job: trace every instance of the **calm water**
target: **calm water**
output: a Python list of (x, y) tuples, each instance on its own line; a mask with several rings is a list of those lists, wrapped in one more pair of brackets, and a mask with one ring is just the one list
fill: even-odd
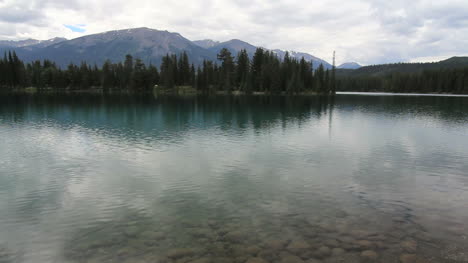
[(283, 263), (354, 262), (468, 262), (468, 97), (371, 96), (346, 94), (337, 96), (334, 100), (314, 98), (177, 98), (81, 96), (77, 97), (31, 96), (0, 97), (0, 262), (145, 262), (252, 263), (279, 262)]

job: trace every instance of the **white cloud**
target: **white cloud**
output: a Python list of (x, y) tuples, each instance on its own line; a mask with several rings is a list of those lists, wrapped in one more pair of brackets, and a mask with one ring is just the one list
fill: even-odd
[[(111, 1), (73, 0), (69, 1), (53, 0), (1, 0), (0, 5), (0, 39), (11, 39), (30, 38), (45, 39), (55, 37), (73, 38), (86, 34), (97, 33), (110, 30), (144, 26), (152, 28), (177, 32), (192, 40), (209, 38), (222, 41), (234, 38), (241, 39), (256, 45), (272, 48), (291, 49), (310, 53), (330, 61), (333, 50), (337, 50), (337, 62), (356, 61), (365, 64), (402, 61), (410, 61), (422, 57), (443, 57), (451, 55), (468, 55), (468, 39), (464, 36), (468, 35), (468, 1), (449, 0), (435, 3), (429, 0), (417, 0), (409, 2), (405, 0), (388, 1), (384, 0), (351, 0), (347, 1), (329, 0), (320, 1), (292, 0), (269, 1), (265, 0), (228, 0), (174, 1), (150, 0), (131, 1), (115, 0)], [(85, 33), (73, 32), (63, 27), (63, 25), (87, 24)]]

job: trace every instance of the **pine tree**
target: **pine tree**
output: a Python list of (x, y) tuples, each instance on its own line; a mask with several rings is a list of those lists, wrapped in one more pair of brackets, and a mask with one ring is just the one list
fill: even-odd
[(237, 86), (240, 90), (244, 90), (241, 87), (243, 83), (243, 82), (247, 81), (247, 76), (249, 75), (250, 61), (247, 51), (243, 48), (239, 53), (237, 59), (236, 80), (236, 88)]
[(253, 90), (258, 91), (262, 89), (261, 85), (262, 85), (263, 80), (262, 71), (263, 64), (264, 50), (261, 48), (257, 48), (255, 53), (253, 57), (251, 73), (252, 73), (253, 85)]
[(129, 54), (127, 54), (125, 58), (124, 64), (123, 67), (124, 72), (123, 73), (123, 83), (122, 83), (124, 88), (128, 89), (130, 86), (131, 79), (134, 66), (133, 65), (133, 57)]
[(175, 61), (173, 61), (173, 57), (172, 57), (168, 55), (164, 57), (163, 58), (160, 71), (161, 83), (165, 88), (169, 89), (173, 89), (175, 86), (176, 71), (175, 68)]
[(226, 48), (222, 48), (217, 56), (218, 60), (222, 61), (221, 62), (220, 73), (221, 82), (220, 80), (221, 88), (224, 90), (230, 92), (232, 91), (232, 86), (234, 78), (233, 79), (234, 67), (234, 60), (232, 56), (230, 51)]

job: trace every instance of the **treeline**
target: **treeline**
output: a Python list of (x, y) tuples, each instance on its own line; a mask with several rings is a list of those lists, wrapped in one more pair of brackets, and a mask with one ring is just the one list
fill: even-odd
[(468, 57), (453, 57), (446, 60), (441, 61), (437, 62), (423, 63), (401, 63), (385, 64), (365, 66), (355, 70), (345, 69), (338, 69), (336, 73), (338, 77), (367, 77), (371, 76), (376, 77), (382, 77), (387, 76), (394, 73), (405, 73), (410, 74), (417, 73), (421, 73), (424, 71), (429, 71), (446, 70), (457, 69), (465, 67), (468, 67)]
[(342, 91), (378, 92), (409, 93), (441, 93), (464, 94), (468, 94), (468, 67), (452, 69), (424, 70), (426, 71), (415, 73), (393, 73), (382, 76), (365, 76), (343, 77), (338, 77), (336, 82), (337, 90)]
[(156, 86), (169, 92), (181, 86), (191, 86), (201, 93), (207, 94), (220, 91), (228, 93), (235, 92), (243, 92), (247, 94), (258, 92), (263, 92), (267, 94), (297, 94), (302, 93), (335, 94), (335, 70), (325, 70), (323, 66), (313, 69), (311, 62), (291, 58), (288, 53), (281, 60), (273, 52), (258, 48), (251, 60), (244, 49), (234, 57), (228, 49), (222, 49), (218, 55), (218, 61), (204, 61), (199, 67), (191, 64), (185, 51), (180, 56), (167, 54), (163, 59), (159, 69), (153, 65), (145, 65), (140, 58), (134, 59), (131, 55), (127, 55), (123, 63), (113, 63), (106, 61), (100, 68), (95, 65), (88, 65), (85, 61), (79, 65), (70, 64), (66, 69), (61, 69), (53, 62), (48, 60), (25, 63), (19, 59), (15, 53), (9, 52), (0, 60), (0, 88), (7, 89), (34, 87), (38, 89), (71, 90), (81, 90), (102, 89), (106, 91), (116, 90), (140, 92), (152, 90)]
[[(23, 63), (14, 52), (5, 53), (0, 62), (0, 90), (34, 87), (40, 90), (78, 90), (82, 91), (91, 90), (145, 92), (152, 91), (155, 86), (167, 93), (175, 91), (180, 87), (190, 87), (200, 93), (207, 94), (219, 92), (231, 93), (238, 92), (249, 94), (256, 92), (268, 94), (300, 94), (305, 93), (334, 94), (336, 90), (342, 91), (420, 93), (445, 93), (468, 94), (468, 67), (458, 58), (445, 61), (442, 68), (416, 72), (415, 69), (409, 72), (395, 72), (383, 74), (361, 74), (339, 75), (335, 78), (335, 69), (325, 70), (323, 66), (313, 69), (311, 62), (291, 58), (287, 52), (282, 60), (273, 52), (258, 48), (251, 59), (244, 49), (234, 57), (228, 49), (222, 49), (218, 55), (218, 61), (205, 61), (197, 67), (190, 62), (186, 53), (179, 55), (165, 55), (159, 68), (151, 64), (147, 65), (140, 59), (127, 55), (123, 62), (115, 63), (107, 61), (100, 67), (83, 62), (79, 65), (70, 64), (66, 69), (62, 69), (53, 62), (48, 60)], [(451, 68), (458, 64), (458, 68)]]

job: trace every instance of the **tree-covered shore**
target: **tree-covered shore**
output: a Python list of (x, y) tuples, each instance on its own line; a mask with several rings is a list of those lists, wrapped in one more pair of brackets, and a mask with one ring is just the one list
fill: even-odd
[[(83, 62), (79, 65), (70, 64), (66, 69), (59, 68), (53, 61), (48, 60), (25, 63), (13, 52), (5, 53), (0, 62), (0, 92), (22, 91), (77, 92), (121, 92), (138, 93), (155, 91), (166, 94), (245, 94), (294, 95), (303, 94), (334, 95), (336, 91), (383, 92), (416, 93), (435, 93), (468, 94), (468, 67), (461, 65), (442, 68), (433, 67), (417, 71), (418, 65), (402, 64), (405, 70), (400, 72), (395, 71), (382, 74), (374, 74), (375, 69), (390, 67), (383, 65), (364, 68), (352, 74), (342, 74), (334, 68), (328, 70), (321, 65), (314, 70), (311, 62), (291, 58), (287, 53), (282, 60), (273, 52), (258, 48), (251, 59), (244, 49), (235, 56), (227, 49), (222, 49), (218, 55), (218, 61), (205, 61), (200, 65), (196, 66), (190, 62), (186, 53), (165, 55), (159, 68), (151, 64), (147, 65), (140, 59), (127, 55), (123, 62), (115, 63), (107, 60), (101, 68)], [(399, 65), (393, 64), (393, 68)]]
[(179, 55), (166, 55), (159, 68), (153, 65), (145, 65), (141, 59), (127, 55), (123, 63), (113, 63), (106, 61), (101, 68), (84, 62), (79, 65), (70, 64), (66, 69), (61, 69), (53, 62), (48, 60), (25, 63), (19, 59), (15, 53), (9, 52), (0, 61), (0, 89), (4, 91), (33, 89), (40, 91), (91, 91), (100, 90), (104, 92), (122, 91), (127, 92), (148, 92), (156, 89), (165, 93), (176, 93), (182, 89), (202, 94), (224, 93), (229, 94), (235, 93), (250, 94), (312, 94), (331, 95), (335, 93), (335, 85), (334, 70), (325, 70), (323, 66), (313, 69), (311, 62), (290, 58), (288, 53), (282, 61), (272, 52), (259, 48), (251, 60), (245, 50), (240, 51), (235, 58), (228, 49), (222, 49), (218, 55), (218, 61), (204, 61), (201, 65), (196, 67), (190, 62), (186, 53)]
[(337, 90), (341, 91), (380, 92), (413, 93), (439, 93), (468, 94), (468, 57), (454, 57), (439, 62), (423, 63), (400, 63), (377, 65), (363, 67), (356, 70), (349, 70), (337, 69)]

